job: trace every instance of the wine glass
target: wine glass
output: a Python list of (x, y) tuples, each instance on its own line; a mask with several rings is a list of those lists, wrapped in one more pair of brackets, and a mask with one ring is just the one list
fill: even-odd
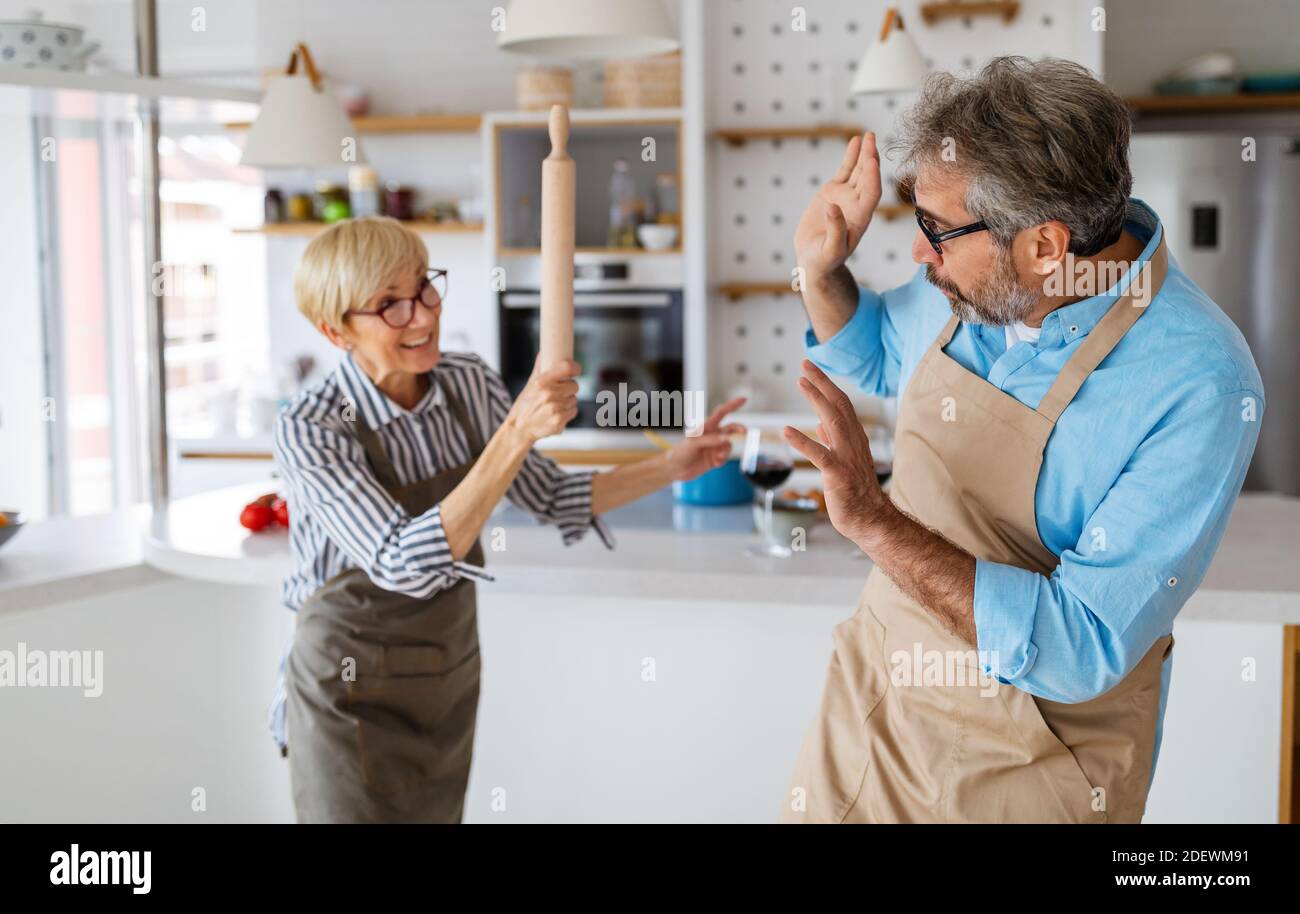
[(790, 477), (794, 467), (793, 453), (779, 431), (751, 428), (747, 431), (741, 463), (742, 473), (752, 484), (764, 492), (764, 526), (765, 544), (749, 546), (747, 554), (758, 557), (789, 558), (793, 553), (786, 544), (775, 542), (772, 536), (772, 512), (776, 489)]

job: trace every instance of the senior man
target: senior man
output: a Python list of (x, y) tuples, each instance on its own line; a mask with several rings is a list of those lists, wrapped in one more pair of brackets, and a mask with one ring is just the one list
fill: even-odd
[[(999, 57), (969, 80), (937, 73), (902, 122), (900, 175), (911, 185), (918, 224), (911, 255), (920, 266), (910, 283), (882, 293), (859, 288), (844, 263), (863, 238), (881, 195), (880, 164), (871, 132), (850, 142), (840, 171), (812, 200), (794, 237), (810, 326), (800, 388), (820, 416), (819, 442), (787, 428), (786, 439), (822, 471), (831, 522), (875, 562), (855, 614), (837, 627), (822, 705), (800, 754), (782, 819), (809, 822), (1139, 822), (1154, 771), (1171, 668), (1174, 618), (1200, 583), (1221, 538), (1255, 446), (1263, 410), (1262, 382), (1246, 342), (1231, 321), (1178, 267), (1157, 214), (1130, 195), (1129, 116), (1123, 101), (1076, 63)], [(900, 396), (890, 493), (877, 485), (869, 444), (850, 402), (820, 368), (877, 396)]]

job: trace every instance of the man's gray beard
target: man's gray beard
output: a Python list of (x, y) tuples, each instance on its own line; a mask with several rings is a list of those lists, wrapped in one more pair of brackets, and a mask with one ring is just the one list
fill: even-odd
[(1010, 250), (999, 245), (997, 258), (988, 277), (974, 288), (968, 297), (953, 284), (938, 277), (933, 264), (927, 265), (927, 279), (948, 296), (953, 314), (964, 322), (997, 326), (1008, 326), (1022, 320), (1030, 314), (1040, 298), (1040, 293), (1021, 284), (1010, 255)]

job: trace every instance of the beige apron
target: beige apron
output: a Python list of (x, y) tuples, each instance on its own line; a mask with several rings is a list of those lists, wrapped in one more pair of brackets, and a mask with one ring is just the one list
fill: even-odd
[[(349, 569), (326, 582), (300, 607), (292, 646), (286, 665), (288, 754), (295, 807), (300, 822), (459, 823), (469, 774), (479, 689), (480, 664), (474, 583), (466, 578), (424, 600), (379, 588), (362, 569)], [(462, 480), (484, 447), (460, 400), (444, 385), (444, 393), (471, 446), (470, 462), (402, 486), (378, 438), (358, 413), (357, 433), (379, 482), (413, 518), (434, 507)], [(481, 567), (485, 557), (478, 541), (464, 560)], [(344, 677), (349, 665), (356, 670), (353, 678)]]
[[(802, 749), (781, 819), (790, 822), (986, 822), (1137, 823), (1143, 815), (1151, 772), (1163, 661), (1172, 649), (1172, 635), (1159, 639), (1123, 681), (1093, 700), (1075, 704), (1050, 702), (981, 674), (975, 647), (956, 637), (876, 568), (872, 569), (855, 615), (838, 625), (821, 707)], [(1059, 417), (1091, 373), (1142, 314), (1164, 279), (1168, 255), (1163, 241), (1145, 268), (1140, 301), (1129, 292), (1118, 299), (1083, 341), (1034, 410), (959, 365), (943, 351), (959, 324), (954, 316), (927, 351), (907, 385), (899, 410), (891, 498), (899, 508), (977, 557), (1050, 575), (1059, 561), (1038, 538), (1034, 501), (1045, 446)]]

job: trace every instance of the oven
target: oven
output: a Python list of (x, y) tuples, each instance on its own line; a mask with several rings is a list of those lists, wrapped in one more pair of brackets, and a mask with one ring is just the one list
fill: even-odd
[[(579, 378), (579, 413), (569, 428), (596, 428), (598, 403), (624, 399), (639, 390), (648, 398), (657, 392), (683, 391), (684, 350), (683, 345), (683, 298), (681, 288), (630, 288), (621, 283), (611, 288), (590, 288), (601, 284), (588, 282), (574, 292), (574, 354), (583, 371)], [(540, 289), (513, 289), (499, 294), (500, 362), (503, 378), (513, 398), (518, 396), (530, 376), (539, 347)], [(680, 430), (682, 415), (657, 415), (645, 426)]]

